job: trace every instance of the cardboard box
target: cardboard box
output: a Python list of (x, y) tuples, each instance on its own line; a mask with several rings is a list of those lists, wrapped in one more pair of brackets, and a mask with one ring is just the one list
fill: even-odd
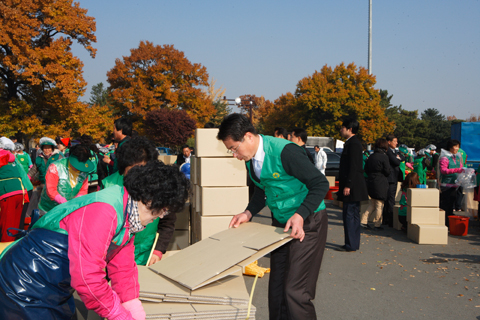
[(185, 248), (189, 246), (190, 242), (189, 235), (189, 230), (175, 230), (171, 240), (167, 248), (167, 251), (176, 250), (180, 250)]
[(398, 218), (398, 212), (400, 208), (400, 205), (395, 205), (393, 209), (393, 228), (396, 230), (401, 230), (402, 226)]
[(224, 216), (203, 216), (196, 212), (192, 226), (192, 243), (194, 243), (209, 237), (212, 235), (224, 230), (228, 229), (229, 224), (233, 216), (234, 215)]
[(177, 158), (177, 156), (175, 155), (159, 155), (158, 158), (158, 160), (162, 161), (163, 163), (168, 165), (173, 164), (174, 164)]
[(329, 183), (330, 188), (331, 187), (335, 186), (335, 176), (326, 176), (327, 179)]
[(235, 215), (244, 211), (248, 205), (249, 197), (249, 188), (245, 186), (246, 187), (199, 187), (200, 197), (200, 208), (201, 215), (206, 216)]
[(439, 189), (428, 189), (412, 188), (408, 188), (407, 191), (407, 205), (411, 207), (432, 207), (439, 208)]
[[(438, 208), (426, 207), (413, 207), (407, 206), (407, 221), (413, 224), (439, 225), (441, 220), (441, 213)], [(445, 216), (444, 211), (442, 216)], [(445, 225), (445, 223), (442, 224)]]
[(216, 139), (219, 129), (217, 128), (209, 128), (207, 129), (196, 129), (195, 134), (195, 153), (198, 158), (207, 157), (231, 157), (234, 155), (227, 153), (227, 148), (226, 148), (222, 141)]
[(191, 206), (189, 202), (188, 201), (185, 205), (184, 209), (176, 214), (177, 219), (176, 220), (175, 225), (175, 229), (178, 230), (188, 230), (190, 226), (190, 214)]
[(240, 161), (234, 158), (198, 158), (197, 167), (197, 183), (199, 186), (224, 187), (235, 187), (246, 186), (247, 180), (247, 173), (244, 161)]
[(409, 224), (408, 231), (408, 238), (419, 244), (441, 244), (443, 245), (448, 244), (448, 229), (446, 226), (432, 225), (425, 225)]

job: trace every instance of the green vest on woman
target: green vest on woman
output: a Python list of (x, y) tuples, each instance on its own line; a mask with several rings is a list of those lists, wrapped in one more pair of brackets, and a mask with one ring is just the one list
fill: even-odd
[[(266, 203), (276, 220), (281, 223), (286, 223), (296, 212), (305, 199), (308, 193), (308, 188), (301, 181), (294, 177), (287, 174), (284, 169), (281, 160), (281, 153), (286, 145), (293, 142), (282, 139), (276, 139), (272, 137), (262, 135), (263, 139), (263, 147), (265, 155), (259, 182), (254, 179), (250, 167), (251, 160), (247, 161), (246, 165), (252, 181), (260, 188), (265, 191)], [(326, 209), (323, 199), (315, 212)]]
[[(80, 172), (77, 177), (73, 188), (70, 183), (69, 163), (68, 158), (64, 158), (59, 160), (55, 161), (59, 178), (57, 188), (58, 193), (66, 199), (67, 201), (73, 199), (79, 192), (82, 187), (85, 180), (88, 176), (88, 174), (84, 172)], [(42, 191), (39, 204), (39, 209), (48, 212), (59, 204), (55, 201), (50, 199), (50, 198), (47, 194), (47, 186), (45, 186)]]

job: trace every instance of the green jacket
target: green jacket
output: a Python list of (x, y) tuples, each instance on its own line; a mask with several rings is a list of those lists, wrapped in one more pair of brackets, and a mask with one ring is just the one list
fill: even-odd
[[(290, 217), (292, 217), (303, 202), (308, 193), (306, 185), (294, 177), (287, 174), (284, 169), (281, 160), (281, 153), (286, 144), (293, 143), (283, 139), (278, 139), (268, 136), (263, 136), (263, 147), (265, 154), (263, 165), (260, 178), (260, 183), (253, 178), (250, 166), (250, 161), (245, 162), (252, 181), (260, 188), (265, 191), (266, 203), (272, 212), (274, 218), (281, 223), (286, 223)], [(326, 208), (323, 199), (315, 212)]]

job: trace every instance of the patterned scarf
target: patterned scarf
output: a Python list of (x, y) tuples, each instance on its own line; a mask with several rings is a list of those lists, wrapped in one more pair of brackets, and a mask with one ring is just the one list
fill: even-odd
[(129, 232), (130, 234), (134, 234), (141, 231), (146, 227), (141, 224), (141, 223), (138, 211), (138, 205), (137, 201), (135, 201), (129, 196), (128, 195), (127, 209), (129, 225)]

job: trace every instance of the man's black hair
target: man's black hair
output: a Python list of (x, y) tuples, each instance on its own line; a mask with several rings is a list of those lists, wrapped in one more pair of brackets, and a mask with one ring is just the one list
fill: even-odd
[(314, 148), (320, 148), (319, 145), (315, 145)]
[(282, 135), (286, 140), (288, 137), (288, 132), (285, 128), (281, 127), (276, 127), (274, 130), (274, 136), (275, 134), (278, 135)]
[(391, 142), (392, 141), (396, 138), (395, 135), (391, 134), (387, 135), (386, 138), (387, 142)]
[(294, 128), (291, 133), (295, 135), (295, 137), (299, 137), (303, 142), (304, 143), (308, 142), (307, 141), (308, 136), (306, 130), (302, 128)]
[(226, 116), (220, 125), (218, 134), (217, 135), (217, 139), (223, 141), (230, 137), (234, 141), (242, 141), (246, 133), (249, 132), (255, 135), (258, 135), (253, 125), (250, 121), (245, 115), (235, 113)]
[(117, 160), (117, 164), (120, 174), (124, 174), (126, 168), (143, 162), (158, 161), (158, 152), (154, 145), (151, 141), (144, 137), (140, 136), (135, 137), (125, 141), (116, 151)]
[(122, 134), (128, 136), (132, 136), (132, 123), (130, 119), (123, 117), (120, 118), (115, 120), (114, 124), (117, 131), (122, 131)]
[(190, 148), (189, 146), (185, 144), (185, 145), (182, 146), (181, 149), (183, 152), (183, 149), (187, 148), (191, 149)]
[(452, 139), (447, 142), (447, 149), (448, 151), (455, 146), (457, 146), (457, 144), (460, 148), (460, 141), (459, 141), (455, 139)]
[(134, 166), (124, 178), (124, 185), (132, 199), (136, 201), (140, 201), (153, 211), (159, 211), (165, 208), (172, 213), (177, 213), (184, 209), (184, 206), (189, 196), (190, 182), (183, 173), (179, 171), (177, 166), (164, 165), (159, 162), (149, 162), (143, 166)]
[(204, 126), (204, 128), (215, 128), (215, 125), (211, 122), (207, 122)]
[(70, 148), (70, 156), (74, 156), (75, 157), (81, 162), (86, 162), (92, 155), (88, 146), (83, 144), (78, 144)]
[(359, 128), (359, 122), (354, 118), (348, 117), (346, 118), (345, 118), (342, 124), (346, 129), (352, 129), (352, 133), (355, 134), (358, 132)]

